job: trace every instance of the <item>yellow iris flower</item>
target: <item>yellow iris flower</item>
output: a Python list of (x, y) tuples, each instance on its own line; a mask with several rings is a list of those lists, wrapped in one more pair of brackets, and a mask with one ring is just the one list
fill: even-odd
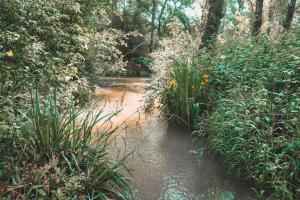
[(12, 50), (11, 50), (6, 53), (8, 57), (13, 57), (14, 54)]
[(204, 74), (203, 77), (203, 79), (201, 83), (203, 85), (208, 83), (209, 79), (208, 80), (209, 76), (206, 74)]
[(170, 80), (169, 83), (168, 89), (170, 89), (175, 86), (176, 82), (176, 80)]

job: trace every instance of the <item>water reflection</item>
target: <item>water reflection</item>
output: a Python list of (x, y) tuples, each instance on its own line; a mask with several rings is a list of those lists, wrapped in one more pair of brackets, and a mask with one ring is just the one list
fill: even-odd
[[(160, 116), (158, 112), (154, 112), (151, 116), (146, 116), (141, 110), (144, 89), (147, 84), (148, 79), (133, 79), (113, 80), (112, 88), (98, 89), (98, 95), (106, 95), (106, 99), (110, 102), (106, 107), (107, 110), (112, 109), (117, 102), (119, 108), (124, 108), (113, 121), (116, 126), (121, 126), (112, 149), (117, 149), (117, 154), (122, 155), (122, 153), (134, 150), (134, 153), (127, 162), (128, 166), (134, 170), (132, 184), (136, 193), (137, 199), (142, 200), (240, 200), (244, 200), (251, 199), (252, 194), (246, 184), (234, 178), (227, 176), (219, 161), (213, 158), (212, 155), (204, 151), (200, 161), (195, 160), (195, 150), (190, 133), (186, 130), (180, 127), (168, 123)], [(121, 125), (124, 120), (127, 120), (125, 124)], [(94, 98), (97, 99), (97, 92)]]

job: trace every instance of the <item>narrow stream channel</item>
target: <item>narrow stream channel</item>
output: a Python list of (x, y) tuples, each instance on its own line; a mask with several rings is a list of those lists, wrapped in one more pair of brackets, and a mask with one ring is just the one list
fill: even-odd
[(220, 161), (205, 151), (200, 160), (196, 158), (196, 150), (192, 142), (191, 134), (185, 129), (169, 123), (160, 116), (158, 112), (147, 116), (142, 110), (145, 87), (148, 85), (149, 80), (145, 78), (122, 78), (118, 79), (104, 79), (113, 84), (108, 88), (97, 88), (96, 92), (94, 96), (95, 101), (104, 95), (107, 101), (105, 110), (110, 111), (117, 109), (123, 109), (113, 120), (114, 125), (118, 126), (125, 122), (120, 128), (113, 146), (120, 153), (134, 151), (133, 155), (128, 159), (127, 164), (133, 171), (132, 185), (135, 191), (138, 200), (243, 200), (254, 199), (249, 186), (240, 180), (227, 175)]

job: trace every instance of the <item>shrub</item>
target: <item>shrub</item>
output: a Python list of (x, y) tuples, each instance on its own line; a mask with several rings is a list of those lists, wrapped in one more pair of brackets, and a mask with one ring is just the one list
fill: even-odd
[[(104, 70), (120, 70), (124, 64), (122, 61), (123, 57), (117, 47), (128, 37), (120, 31), (109, 29), (102, 30), (109, 25), (108, 15), (104, 11), (104, 2), (99, 0), (85, 1), (66, 0), (58, 1), (50, 1), (43, 0), (37, 1), (33, 0), (23, 1), (11, 0), (13, 1), (0, 1), (0, 77), (1, 91), (0, 102), (7, 101), (10, 105), (6, 104), (8, 111), (14, 110), (11, 115), (15, 114), (16, 110), (20, 110), (23, 105), (27, 105), (31, 88), (33, 88), (37, 81), (40, 85), (40, 91), (42, 95), (55, 87), (59, 88), (58, 91), (59, 99), (65, 103), (72, 99), (79, 90), (88, 92), (92, 87), (90, 87), (91, 83), (95, 83), (95, 75)], [(0, 121), (5, 121), (9, 119), (1, 116), (0, 116)], [(0, 107), (0, 112), (3, 113), (2, 107)], [(18, 105), (18, 109), (12, 108)]]

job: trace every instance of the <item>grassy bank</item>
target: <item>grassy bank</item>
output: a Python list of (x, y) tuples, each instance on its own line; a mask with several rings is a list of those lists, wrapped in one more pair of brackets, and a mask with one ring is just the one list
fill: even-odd
[(128, 183), (128, 178), (122, 174), (130, 171), (123, 165), (126, 158), (118, 160), (111, 158), (108, 151), (109, 139), (114, 130), (108, 130), (98, 126), (96, 130), (96, 124), (100, 123), (104, 126), (115, 114), (104, 115), (103, 113), (84, 112), (77, 109), (71, 104), (62, 110), (57, 104), (56, 95), (52, 95), (46, 102), (42, 103), (37, 92), (36, 95), (32, 100), (32, 104), (28, 109), (29, 115), (25, 117), (19, 127), (15, 129), (6, 129), (2, 125), (0, 132), (0, 198), (3, 199), (131, 199), (133, 195)]
[(229, 172), (246, 178), (254, 184), (258, 197), (274, 199), (300, 199), (300, 76), (300, 42), (300, 30), (296, 29), (288, 33), (284, 33), (272, 39), (266, 37), (252, 38), (241, 41), (230, 39), (224, 43), (218, 43), (211, 50), (202, 52), (189, 62), (182, 59), (175, 64), (174, 70), (170, 73), (169, 78), (164, 85), (162, 92), (163, 96), (162, 100), (169, 114), (178, 121), (196, 129), (198, 133), (207, 144), (209, 149), (223, 157)]

